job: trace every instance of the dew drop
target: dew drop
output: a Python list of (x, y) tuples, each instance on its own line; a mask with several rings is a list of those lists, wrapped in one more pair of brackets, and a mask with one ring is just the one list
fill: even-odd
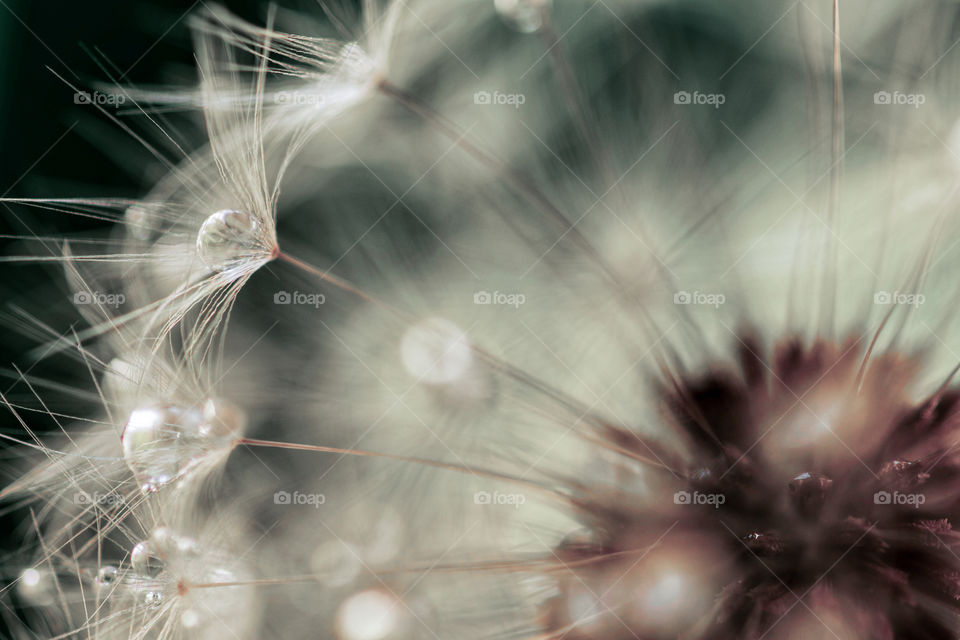
[(163, 596), (160, 592), (156, 591), (149, 591), (144, 594), (144, 602), (147, 607), (152, 608), (157, 608), (162, 604), (163, 600)]
[(380, 590), (372, 589), (356, 593), (342, 603), (337, 613), (336, 624), (340, 640), (381, 640), (389, 636), (397, 629), (400, 619), (399, 603), (396, 598)]
[(450, 384), (462, 378), (469, 370), (473, 357), (471, 346), (464, 332), (456, 324), (441, 318), (429, 318), (411, 327), (403, 336), (401, 343), (401, 355), (404, 366), (408, 373), (420, 381), (434, 385)]
[(151, 493), (181, 476), (191, 466), (213, 454), (229, 452), (245, 421), (243, 414), (239, 409), (223, 401), (209, 399), (202, 408), (182, 407), (171, 404), (150, 404), (134, 410), (130, 415), (121, 437), (125, 461), (139, 482), (144, 493)]
[(137, 544), (131, 552), (130, 562), (132, 570), (139, 576), (143, 578), (155, 578), (163, 571), (163, 561), (160, 553), (157, 551), (156, 546), (152, 541), (145, 541)]
[(101, 587), (105, 587), (111, 585), (117, 581), (118, 571), (116, 567), (112, 565), (105, 565), (98, 570), (96, 581), (96, 584)]
[(131, 413), (121, 436), (124, 457), (129, 467), (136, 477), (141, 480), (145, 492), (155, 491), (158, 487), (172, 481), (178, 474), (182, 465), (181, 436), (185, 421), (193, 421), (197, 418), (175, 406), (169, 405), (156, 405), (136, 409)]
[(533, 33), (540, 29), (544, 22), (544, 13), (550, 8), (551, 0), (495, 0), (494, 4), (497, 12), (505, 22), (515, 29), (523, 33)]
[(221, 272), (239, 266), (251, 259), (263, 259), (266, 252), (262, 245), (260, 225), (253, 216), (245, 212), (233, 210), (222, 210), (210, 215), (200, 228), (197, 240), (197, 248), (200, 258), (212, 271)]

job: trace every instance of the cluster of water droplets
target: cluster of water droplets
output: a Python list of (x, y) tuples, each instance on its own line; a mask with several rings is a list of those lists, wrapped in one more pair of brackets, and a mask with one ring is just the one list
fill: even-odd
[(229, 453), (240, 436), (245, 422), (244, 414), (236, 407), (220, 399), (209, 398), (200, 406), (190, 406), (168, 403), (152, 403), (136, 408), (131, 412), (121, 437), (124, 459), (145, 493), (155, 492), (161, 487), (188, 476), (191, 470), (199, 469), (205, 461), (217, 460)]

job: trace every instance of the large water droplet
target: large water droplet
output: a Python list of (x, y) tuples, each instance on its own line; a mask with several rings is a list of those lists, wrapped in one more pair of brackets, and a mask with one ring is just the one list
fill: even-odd
[(163, 570), (164, 563), (160, 552), (156, 549), (156, 545), (151, 541), (144, 541), (137, 544), (131, 552), (130, 562), (132, 570), (141, 578), (156, 578)]
[(260, 225), (253, 216), (245, 212), (233, 210), (223, 210), (215, 213), (208, 217), (199, 230), (197, 241), (197, 249), (200, 257), (211, 270), (221, 272), (239, 266), (252, 259), (263, 259), (267, 257), (267, 250), (263, 247)]
[(202, 407), (186, 407), (170, 404), (151, 404), (134, 410), (130, 415), (121, 438), (125, 460), (145, 492), (155, 491), (181, 476), (190, 468), (210, 456), (229, 451), (244, 426), (244, 416), (240, 410), (225, 402), (209, 398)]
[(544, 13), (550, 8), (551, 0), (495, 0), (495, 8), (498, 14), (513, 28), (524, 33), (531, 33), (540, 29), (544, 22)]
[(160, 405), (136, 409), (130, 415), (121, 438), (125, 460), (133, 473), (143, 484), (144, 489), (154, 490), (159, 486), (167, 483), (175, 478), (181, 467), (180, 437), (184, 427), (183, 422), (194, 419), (189, 411), (185, 413), (178, 407), (170, 405)]

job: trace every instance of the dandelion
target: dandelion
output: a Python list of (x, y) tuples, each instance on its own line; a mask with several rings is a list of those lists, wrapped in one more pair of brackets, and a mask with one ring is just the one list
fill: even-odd
[(270, 11), (260, 27), (213, 6), (193, 16), (199, 86), (132, 92), (146, 121), (173, 107), (197, 108), (206, 125), (207, 144), (167, 164), (168, 174), (140, 200), (14, 199), (3, 202), (102, 218), (125, 229), (122, 238), (99, 245), (70, 241), (61, 256), (11, 256), (63, 263), (74, 300), (90, 327), (65, 334), (22, 312), (17, 325), (91, 380), (57, 406), (47, 396), (65, 389), (34, 372), (13, 370), (28, 398), (1, 396), (18, 429), (2, 434), (30, 465), (0, 495), (23, 521), (24, 552), (4, 593), (24, 630), (56, 638), (426, 638), (619, 639), (952, 638), (960, 628), (956, 519), (958, 394), (954, 296), (957, 179), (950, 74), (956, 71), (948, 10), (877, 9), (858, 3), (780, 7), (696, 3), (682, 13), (660, 3), (396, 0), (365, 3), (356, 22), (328, 6), (314, 17)]

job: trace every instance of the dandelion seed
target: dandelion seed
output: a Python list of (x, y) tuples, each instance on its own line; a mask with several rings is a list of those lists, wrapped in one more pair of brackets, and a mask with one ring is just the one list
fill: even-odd
[(221, 272), (240, 267), (247, 261), (271, 261), (276, 250), (270, 243), (263, 244), (259, 225), (253, 217), (244, 212), (227, 210), (214, 213), (203, 223), (198, 234), (197, 249), (202, 260), (213, 271)]
[(144, 492), (154, 492), (164, 485), (185, 476), (190, 471), (214, 464), (228, 454), (239, 438), (243, 427), (243, 417), (239, 411), (221, 400), (208, 399), (202, 407), (186, 407), (169, 404), (154, 404), (133, 410), (128, 419), (121, 438), (126, 462), (140, 483)]

